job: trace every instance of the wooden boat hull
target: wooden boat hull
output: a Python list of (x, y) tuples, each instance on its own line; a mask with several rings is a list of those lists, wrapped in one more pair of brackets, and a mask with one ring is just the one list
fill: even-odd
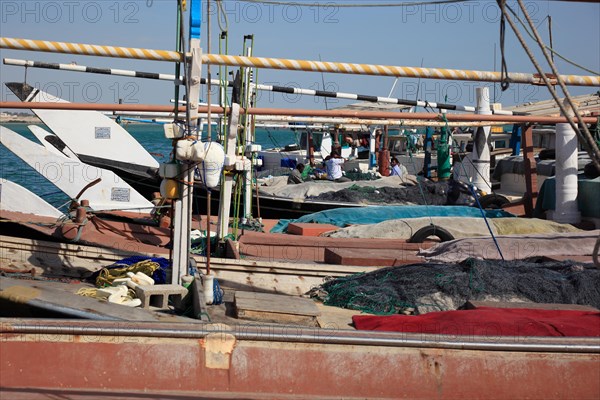
[[(163, 253), (143, 252), (135, 247), (135, 243), (131, 246), (112, 249), (78, 244), (57, 243), (39, 240), (26, 239), (0, 235), (0, 266), (11, 271), (29, 272), (33, 269), (35, 274), (52, 277), (63, 276), (80, 279), (90, 275), (90, 273), (129, 256), (142, 254), (151, 257), (165, 257)], [(221, 284), (230, 288), (251, 291), (259, 291), (293, 295), (301, 295), (323, 282), (326, 277), (337, 277), (376, 270), (378, 267), (347, 266), (304, 262), (288, 262), (257, 260), (230, 259), (211, 257), (211, 270)], [(196, 262), (201, 267), (206, 264), (206, 257), (196, 256)]]
[[(350, 207), (364, 207), (364, 204), (343, 202), (319, 201), (308, 199), (295, 199), (268, 195), (263, 193), (258, 196), (253, 192), (253, 208), (252, 215), (256, 217), (280, 219), (285, 218), (290, 219), (299, 218), (304, 215), (335, 208)], [(130, 166), (108, 160), (84, 156), (80, 155), (83, 160), (91, 165), (112, 171), (125, 181), (146, 198), (152, 198), (153, 193), (158, 192), (161, 180), (155, 171), (148, 170), (144, 171), (136, 170), (134, 166)], [(198, 184), (194, 188), (194, 198), (193, 207), (194, 213), (205, 214), (207, 209), (207, 193), (205, 188)], [(219, 190), (213, 189), (211, 197), (211, 206), (212, 214), (216, 215), (219, 209)], [(232, 207), (231, 216), (234, 216)]]
[(600, 397), (600, 347), (597, 339), (557, 338), (516, 338), (444, 337), (377, 332), (356, 332), (297, 327), (239, 325), (131, 323), (1, 319), (0, 324), (0, 393), (14, 399), (46, 398), (51, 395), (63, 398), (229, 398), (320, 398), (409, 398), (416, 399), (483, 398), (487, 399), (526, 398), (565, 398), (594, 399)]
[[(282, 218), (291, 219), (299, 218), (305, 215), (335, 208), (364, 207), (364, 204), (339, 202), (320, 201), (301, 199), (294, 199), (261, 194), (257, 197), (257, 193), (253, 193), (252, 207), (252, 215), (256, 217), (278, 219)], [(156, 182), (149, 180), (141, 180), (127, 175), (120, 171), (116, 172), (135, 189), (147, 198), (151, 198), (153, 192), (157, 192), (160, 182)], [(197, 184), (194, 189), (194, 196), (193, 209), (194, 213), (206, 214), (207, 208), (207, 194), (205, 189)], [(219, 208), (219, 191), (215, 189), (211, 195), (211, 206), (212, 214), (217, 215)], [(230, 216), (234, 217), (233, 210), (233, 206)]]

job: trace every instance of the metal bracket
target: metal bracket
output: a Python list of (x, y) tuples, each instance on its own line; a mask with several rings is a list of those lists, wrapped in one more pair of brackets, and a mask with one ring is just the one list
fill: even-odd
[(190, 118), (195, 121), (198, 117), (198, 109), (200, 97), (202, 62), (202, 50), (199, 46), (200, 42), (196, 39), (193, 39), (191, 45), (192, 45), (191, 52), (191, 59), (189, 65), (189, 70), (187, 75), (188, 79), (188, 106), (190, 109)]

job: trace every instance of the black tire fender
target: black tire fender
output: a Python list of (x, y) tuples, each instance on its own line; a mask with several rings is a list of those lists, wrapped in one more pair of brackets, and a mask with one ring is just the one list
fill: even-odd
[[(479, 198), (479, 203), (484, 210), (489, 208), (494, 209), (499, 209), (506, 204), (510, 203), (509, 199), (504, 196), (497, 194), (489, 194)], [(477, 206), (477, 204), (474, 205)]]
[(439, 238), (441, 242), (451, 241), (455, 239), (451, 233), (445, 229), (441, 227), (432, 224), (424, 227), (415, 232), (408, 241), (410, 243), (423, 243), (428, 237), (433, 236)]

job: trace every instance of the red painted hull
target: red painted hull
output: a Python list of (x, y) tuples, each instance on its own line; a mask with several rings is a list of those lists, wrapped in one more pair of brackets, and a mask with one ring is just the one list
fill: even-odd
[(489, 399), (526, 398), (596, 399), (600, 397), (600, 342), (596, 339), (560, 338), (494, 338), (450, 337), (373, 332), (335, 331), (301, 327), (233, 326), (225, 329), (223, 325), (129, 323), (21, 320), (2, 320), (0, 348), (0, 385), (2, 398), (47, 398), (50, 394), (62, 398), (220, 398), (411, 398), (416, 399), (449, 398)]

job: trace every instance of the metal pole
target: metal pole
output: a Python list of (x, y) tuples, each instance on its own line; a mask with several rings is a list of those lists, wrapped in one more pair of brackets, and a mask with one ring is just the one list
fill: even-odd
[[(497, 62), (496, 58), (497, 56), (496, 51), (496, 47), (497, 45), (498, 44), (494, 43), (494, 58), (493, 56), (494, 72), (498, 71), (497, 70)], [(496, 100), (496, 85), (495, 83), (493, 87), (494, 89), (494, 94), (493, 101), (495, 104)]]
[[(367, 119), (427, 120), (442, 121), (440, 115), (431, 113), (413, 113), (370, 111), (333, 110), (288, 109), (266, 108), (253, 108), (248, 110), (240, 109), (240, 114), (261, 115), (277, 115), (300, 116), (329, 117)], [(172, 112), (174, 107), (170, 106), (132, 104), (98, 104), (76, 103), (38, 102), (33, 103), (11, 102), (0, 102), (0, 108), (7, 109), (34, 109), (77, 110), (118, 111)], [(516, 116), (469, 114), (445, 114), (448, 122), (467, 122), (480, 121), (491, 122), (552, 124), (568, 122), (565, 117), (555, 117), (534, 115)], [(231, 108), (212, 107), (212, 112), (218, 114), (225, 113), (230, 114)], [(597, 122), (597, 117), (581, 117), (584, 123), (591, 124)], [(207, 113), (207, 106), (200, 106), (197, 113)], [(185, 107), (180, 107), (179, 112), (185, 112)]]
[[(211, 106), (211, 91), (212, 89), (211, 64), (207, 62), (207, 77), (206, 81), (207, 87), (207, 136), (208, 141), (212, 141), (211, 115), (212, 111)], [(210, 0), (206, 0), (207, 10), (206, 24), (207, 26), (207, 52), (210, 53), (211, 51), (211, 23)]]
[(532, 219), (535, 204), (538, 195), (537, 188), (537, 164), (534, 157), (533, 132), (532, 134), (533, 129), (531, 125), (526, 125), (522, 127), (523, 151), (523, 155), (525, 174), (526, 191), (522, 199), (526, 216)]
[(211, 267), (211, 189), (207, 187), (207, 213), (206, 248), (206, 267), (207, 275), (210, 275), (211, 271), (210, 269)]
[[(252, 215), (252, 168), (249, 169), (242, 172), (244, 183), (242, 187), (243, 193), (243, 210), (242, 217), (244, 220)], [(250, 79), (251, 75), (251, 68), (243, 68), (244, 84), (244, 105), (248, 110), (252, 106), (251, 102), (252, 92)], [(243, 153), (246, 153), (252, 161), (252, 153), (247, 153), (247, 149), (253, 142), (252, 131), (250, 127), (251, 125), (252, 116), (247, 116), (244, 120), (244, 139), (243, 137), (244, 148)], [(246, 49), (247, 56), (251, 56), (253, 51), (253, 36), (244, 37), (244, 48), (246, 45), (246, 40), (250, 40), (250, 45)]]
[(597, 338), (519, 337), (519, 341), (512, 337), (503, 338), (480, 336), (450, 336), (441, 338), (438, 334), (365, 331), (353, 331), (304, 327), (291, 335), (289, 326), (245, 324), (231, 327), (220, 325), (202, 323), (198, 324), (158, 324), (150, 322), (132, 322), (119, 326), (113, 321), (80, 321), (74, 320), (55, 322), (49, 320), (8, 319), (0, 325), (0, 334), (5, 335), (42, 334), (52, 340), (52, 335), (77, 335), (89, 337), (156, 337), (188, 339), (201, 339), (212, 333), (218, 332), (235, 334), (235, 338), (239, 341), (247, 340), (264, 342), (272, 341), (370, 346), (445, 348), (460, 350), (529, 351), (559, 353), (573, 353), (600, 354)]
[[(551, 15), (548, 15), (548, 24), (549, 36), (549, 40), (550, 48), (553, 49), (553, 45), (552, 28), (552, 19)], [(554, 62), (554, 52), (550, 52), (550, 57), (551, 55), (552, 62)]]
[(578, 224), (581, 220), (581, 214), (578, 209), (578, 144), (577, 135), (570, 125), (566, 123), (556, 124), (556, 149), (555, 194), (556, 198), (555, 205), (555, 209), (552, 218), (555, 222), (567, 224)]
[[(473, 149), (471, 156), (473, 167), (471, 183), (478, 188), (488, 193), (491, 193), (490, 176), (490, 152), (488, 144), (490, 131), (490, 126), (481, 126), (477, 128), (474, 138)], [(477, 110), (478, 114), (487, 115), (492, 114), (489, 110), (489, 89), (486, 87), (476, 88), (477, 104)]]

